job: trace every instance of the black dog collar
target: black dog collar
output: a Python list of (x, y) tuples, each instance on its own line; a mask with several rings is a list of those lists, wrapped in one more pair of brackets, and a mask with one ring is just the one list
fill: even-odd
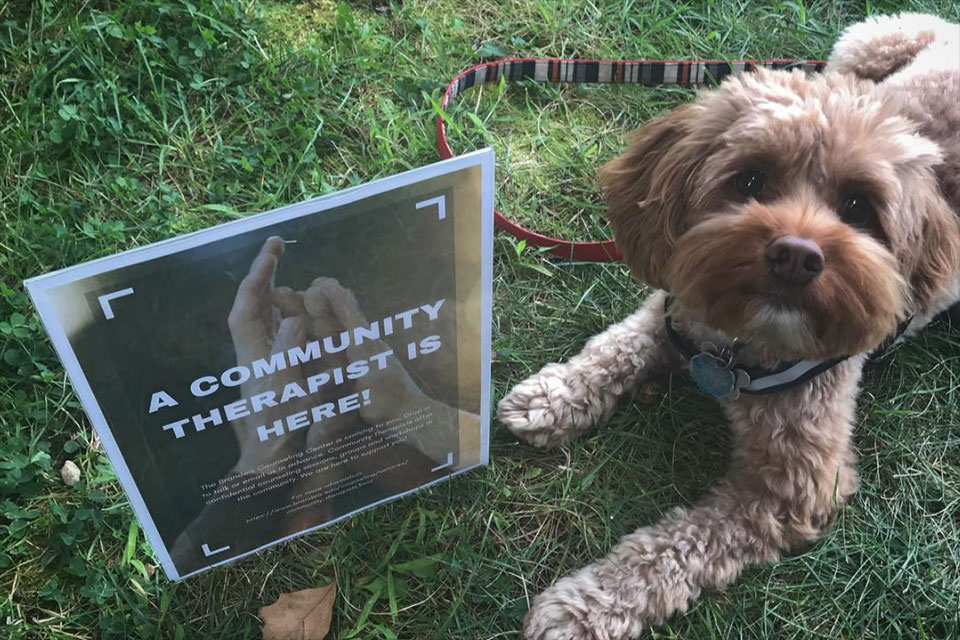
[[(826, 371), (847, 359), (849, 355), (826, 360), (802, 360), (783, 363), (776, 368), (752, 367), (740, 365), (736, 362), (736, 346), (721, 349), (712, 343), (706, 342), (698, 346), (674, 328), (669, 311), (673, 296), (667, 296), (665, 303), (665, 330), (672, 345), (689, 363), (691, 376), (701, 390), (717, 399), (730, 400), (738, 398), (741, 392), (749, 394), (767, 394), (790, 389)], [(901, 323), (896, 332), (885, 340), (884, 344), (871, 354), (871, 358), (885, 355), (910, 324), (912, 317)]]

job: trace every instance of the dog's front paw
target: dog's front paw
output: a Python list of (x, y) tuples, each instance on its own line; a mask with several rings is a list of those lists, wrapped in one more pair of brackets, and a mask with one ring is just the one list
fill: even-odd
[(581, 385), (571, 385), (568, 365), (552, 364), (545, 367), (537, 374), (520, 383), (499, 402), (498, 409), (498, 418), (511, 432), (535, 446), (550, 448), (566, 445), (576, 435), (590, 428), (602, 412), (602, 408), (593, 408), (588, 391)]
[(561, 602), (545, 602), (540, 604), (534, 604), (524, 621), (524, 640), (601, 640), (602, 636), (598, 635), (583, 622), (576, 613), (566, 608)]
[(600, 604), (586, 597), (579, 580), (575, 575), (561, 580), (536, 597), (524, 622), (524, 640), (613, 640), (606, 630), (597, 627), (591, 619), (602, 612), (596, 610)]
[[(528, 615), (524, 625), (524, 640), (601, 640), (602, 636), (597, 635), (583, 624), (565, 612), (559, 611), (554, 612), (546, 611), (542, 613), (538, 611), (535, 616)], [(559, 617), (554, 614), (559, 614), (565, 617)]]

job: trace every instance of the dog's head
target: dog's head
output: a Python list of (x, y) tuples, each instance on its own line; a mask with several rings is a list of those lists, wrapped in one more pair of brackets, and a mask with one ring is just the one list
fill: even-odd
[(921, 136), (875, 84), (836, 74), (808, 77), (799, 72), (760, 71), (728, 79), (723, 85), (641, 128), (627, 152), (602, 167), (601, 178), (618, 247), (638, 279), (667, 290), (697, 319), (729, 335), (758, 340), (785, 357), (825, 358), (871, 350), (896, 329), (899, 320), (926, 306), (957, 272), (960, 261), (960, 229), (955, 215), (940, 194), (931, 168), (942, 160), (939, 146)]

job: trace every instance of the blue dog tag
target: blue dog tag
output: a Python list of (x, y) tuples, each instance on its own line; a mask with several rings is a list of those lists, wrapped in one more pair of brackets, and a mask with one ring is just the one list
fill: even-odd
[(690, 373), (699, 388), (704, 392), (720, 400), (725, 399), (736, 399), (739, 395), (740, 389), (749, 383), (749, 376), (741, 370), (728, 368), (718, 356), (704, 351), (690, 359)]

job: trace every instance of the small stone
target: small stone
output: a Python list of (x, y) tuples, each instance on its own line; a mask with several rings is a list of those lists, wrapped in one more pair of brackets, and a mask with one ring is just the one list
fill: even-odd
[(81, 474), (79, 467), (74, 462), (67, 460), (62, 466), (60, 474), (64, 483), (69, 486), (74, 486), (79, 481)]

